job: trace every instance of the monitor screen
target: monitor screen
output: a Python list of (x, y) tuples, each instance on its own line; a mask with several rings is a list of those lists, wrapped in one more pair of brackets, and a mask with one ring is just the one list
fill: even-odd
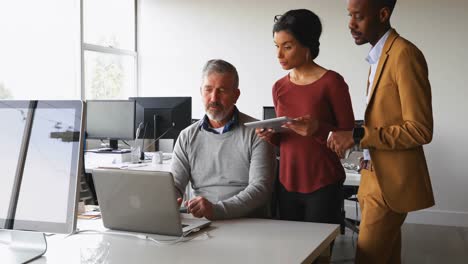
[[(132, 100), (89, 100), (86, 102), (87, 106), (87, 124), (86, 126), (87, 138), (91, 139), (128, 140), (134, 140), (135, 130), (135, 102)], [(116, 142), (112, 144), (111, 148), (116, 149)]]
[(13, 192), (12, 192), (16, 174), (25, 127), (30, 103), (29, 101), (18, 101), (0, 100), (0, 119), (4, 125), (0, 131), (0, 145), (1, 143), (0, 154), (0, 229), (5, 228), (6, 221), (8, 217), (8, 213), (12, 208), (13, 205), (11, 204)]
[(267, 119), (275, 118), (276, 116), (275, 108), (272, 106), (264, 106), (263, 109), (263, 118), (264, 120)]
[(145, 126), (140, 133), (139, 138), (151, 139), (162, 138), (176, 140), (181, 130), (182, 130), (191, 124), (191, 97), (135, 97), (129, 99), (136, 100), (136, 118), (135, 123), (137, 128), (141, 122)]
[(41, 231), (41, 232), (70, 233), (75, 229), (76, 221), (76, 209), (78, 180), (81, 173), (83, 112), (83, 103), (79, 101), (38, 101), (34, 112), (24, 166), (15, 215), (13, 229)]

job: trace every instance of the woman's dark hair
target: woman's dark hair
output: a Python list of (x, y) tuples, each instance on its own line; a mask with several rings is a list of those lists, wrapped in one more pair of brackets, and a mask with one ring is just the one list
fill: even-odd
[(319, 39), (322, 32), (322, 25), (320, 19), (316, 14), (309, 10), (305, 9), (299, 9), (295, 10), (290, 10), (283, 14), (279, 16), (275, 16), (273, 30), (273, 34), (280, 31), (286, 31), (291, 34), (292, 34), (295, 39), (304, 46), (310, 49), (311, 59), (315, 59), (319, 53), (319, 48), (320, 44)]

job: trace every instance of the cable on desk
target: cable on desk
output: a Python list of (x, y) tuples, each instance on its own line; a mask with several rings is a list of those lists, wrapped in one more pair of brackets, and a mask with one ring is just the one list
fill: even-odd
[(131, 147), (131, 145), (124, 140), (121, 140), (123, 143), (129, 147)]
[[(70, 234), (65, 237), (66, 238), (77, 234), (84, 233), (100, 234), (103, 235), (107, 234), (121, 236), (126, 236), (150, 241), (156, 243), (154, 244), (163, 245), (172, 245), (176, 244), (180, 242), (187, 242), (194, 239), (199, 237), (200, 236), (196, 236), (188, 238), (185, 236), (187, 236), (193, 232), (196, 232), (200, 230), (198, 228), (189, 231), (181, 236), (175, 239), (171, 240), (158, 240), (153, 238), (148, 235), (142, 234), (138, 234), (119, 232), (114, 232), (104, 231), (106, 232), (95, 230), (77, 230)], [(204, 236), (204, 240), (210, 238), (209, 234), (205, 231), (202, 235)]]
[(147, 143), (147, 147), (146, 147), (142, 150), (143, 152), (147, 150), (149, 147), (160, 139), (166, 134), (174, 127), (175, 127), (175, 123), (172, 123), (172, 127), (170, 127), (158, 137), (157, 138), (152, 140), (148, 145)]

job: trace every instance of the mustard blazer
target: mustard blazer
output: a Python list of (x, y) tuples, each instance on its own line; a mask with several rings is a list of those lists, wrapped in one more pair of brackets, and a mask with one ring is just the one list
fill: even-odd
[(433, 130), (433, 121), (431, 101), (431, 89), (428, 77), (428, 68), (422, 52), (414, 44), (399, 36), (393, 28), (383, 48), (377, 68), (373, 85), (369, 90), (370, 96), (369, 101), (365, 114), (364, 136), (361, 142), (361, 147), (369, 149), (376, 176), (385, 200), (391, 209), (397, 212), (407, 212), (426, 208), (434, 205), (434, 199), (427, 165), (422, 145), (427, 144), (432, 140)]

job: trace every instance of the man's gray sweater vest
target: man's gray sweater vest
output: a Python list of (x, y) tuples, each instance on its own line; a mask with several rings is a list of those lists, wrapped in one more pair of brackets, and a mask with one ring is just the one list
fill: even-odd
[(201, 120), (184, 129), (180, 134), (174, 148), (172, 167), (172, 171), (178, 195), (182, 196), (189, 181), (190, 181), (194, 196), (202, 196), (209, 200), (214, 206), (214, 219), (223, 219), (250, 216), (259, 216), (264, 215), (266, 203), (270, 200), (275, 170), (275, 155), (272, 146), (258, 137), (253, 128), (246, 128), (243, 123), (257, 120), (239, 112), (239, 124), (234, 126), (232, 130), (222, 134), (217, 134), (207, 131), (200, 127)]

